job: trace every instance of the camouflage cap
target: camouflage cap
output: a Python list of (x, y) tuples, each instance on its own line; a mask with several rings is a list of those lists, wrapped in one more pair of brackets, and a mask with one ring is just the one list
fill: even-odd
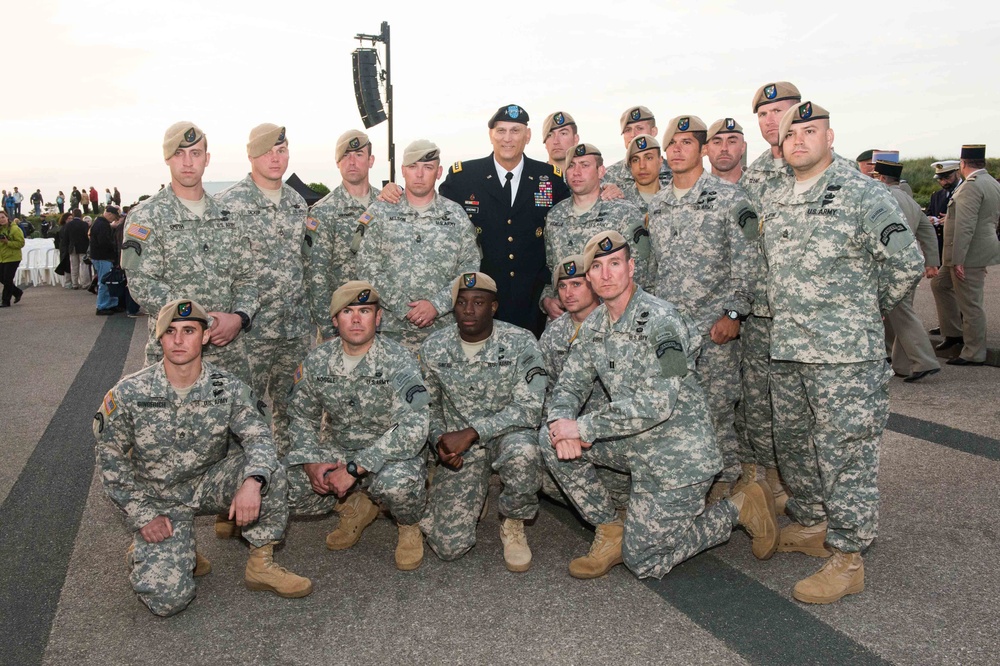
[(594, 235), (586, 244), (583, 255), (584, 263), (588, 271), (595, 258), (605, 256), (616, 252), (627, 247), (627, 241), (619, 232), (612, 230), (606, 230)]
[(689, 115), (674, 117), (667, 125), (662, 144), (664, 146), (668, 146), (675, 135), (679, 133), (702, 131), (707, 131), (708, 127), (698, 116)]
[(601, 156), (602, 154), (598, 148), (592, 144), (588, 143), (578, 143), (577, 145), (567, 151), (563, 167), (564, 172), (568, 170), (573, 159), (577, 157), (582, 157), (588, 155), (594, 155)]
[(631, 124), (644, 121), (648, 121), (655, 124), (655, 118), (651, 110), (648, 107), (640, 106), (631, 107), (623, 112), (620, 118), (620, 125), (621, 133), (624, 133), (626, 127)]
[(903, 167), (902, 163), (883, 160), (876, 160), (874, 169), (875, 173), (898, 179), (901, 178)]
[(452, 300), (453, 308), (457, 300), (459, 291), (464, 290), (478, 290), (491, 292), (497, 294), (497, 286), (495, 281), (487, 274), (480, 272), (473, 273), (464, 273), (458, 276), (452, 283)]
[(488, 128), (492, 130), (497, 122), (512, 122), (527, 125), (529, 120), (528, 112), (516, 104), (511, 104), (500, 107), (488, 122)]
[(583, 255), (577, 254), (562, 258), (558, 264), (557, 269), (553, 272), (552, 285), (554, 289), (558, 290), (558, 284), (561, 280), (573, 278), (580, 278), (584, 277), (588, 266)]
[(628, 145), (626, 153), (626, 162), (630, 161), (632, 156), (648, 150), (659, 150), (662, 148), (656, 138), (648, 134), (641, 134), (632, 138)]
[(809, 101), (802, 103), (788, 109), (782, 118), (779, 127), (779, 141), (783, 142), (792, 125), (819, 120), (829, 119), (829, 112), (820, 106)]
[(349, 305), (367, 305), (378, 304), (380, 300), (377, 290), (367, 281), (353, 280), (347, 282), (334, 291), (331, 301), (330, 310), (331, 318), (335, 318), (338, 313)]
[(206, 137), (204, 132), (193, 123), (186, 121), (180, 121), (170, 126), (166, 131), (164, 135), (163, 148), (164, 159), (170, 159), (179, 148), (186, 148), (194, 145)]
[(437, 145), (425, 139), (421, 139), (413, 142), (406, 147), (403, 154), (402, 166), (408, 166), (420, 162), (440, 161), (440, 151)]
[(743, 127), (733, 118), (723, 118), (712, 123), (707, 130), (707, 141), (719, 134), (738, 134), (743, 135)]
[(349, 152), (357, 151), (370, 144), (370, 140), (367, 134), (359, 130), (349, 130), (338, 137), (336, 145), (335, 156), (337, 163)]
[(961, 159), (966, 160), (970, 159), (973, 160), (982, 160), (986, 158), (986, 146), (983, 144), (967, 144), (962, 146), (960, 156)]
[(755, 93), (752, 102), (752, 110), (755, 115), (760, 106), (785, 100), (801, 101), (801, 95), (796, 86), (789, 82), (785, 81), (779, 81), (762, 85)]
[(158, 341), (164, 334), (171, 323), (181, 321), (194, 321), (201, 322), (206, 328), (210, 325), (211, 319), (200, 304), (189, 299), (174, 299), (160, 309), (156, 319), (155, 330), (155, 336)]
[(576, 129), (577, 125), (571, 115), (562, 111), (558, 111), (547, 116), (543, 122), (543, 139), (548, 137), (555, 129), (572, 126)]
[(264, 123), (252, 129), (250, 133), (247, 148), (249, 157), (254, 158), (260, 157), (270, 151), (273, 147), (287, 142), (285, 131), (285, 127), (278, 126), (270, 123)]
[(936, 177), (945, 175), (957, 170), (960, 168), (960, 160), (945, 160), (932, 163), (931, 165), (934, 169)]

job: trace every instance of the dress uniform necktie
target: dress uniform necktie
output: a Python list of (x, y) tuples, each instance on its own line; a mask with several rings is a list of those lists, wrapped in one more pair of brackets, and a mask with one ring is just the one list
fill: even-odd
[(505, 182), (503, 186), (503, 192), (505, 193), (506, 201), (510, 207), (512, 206), (511, 187), (511, 183), (513, 176), (513, 172), (507, 172), (505, 176)]

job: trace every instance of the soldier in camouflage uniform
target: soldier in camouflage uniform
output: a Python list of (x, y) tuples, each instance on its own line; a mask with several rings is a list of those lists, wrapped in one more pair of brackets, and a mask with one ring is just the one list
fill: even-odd
[(568, 113), (561, 111), (557, 111), (546, 117), (542, 127), (543, 143), (549, 158), (547, 163), (562, 170), (569, 150), (579, 143), (578, 127), (572, 116)]
[[(655, 137), (658, 132), (655, 119), (651, 111), (646, 106), (634, 106), (624, 111), (620, 119), (621, 134), (627, 151), (630, 142), (639, 135), (643, 134)], [(615, 185), (623, 192), (627, 192), (634, 180), (631, 170), (630, 161), (627, 157), (608, 167), (602, 182), (606, 185)], [(659, 181), (662, 186), (666, 186), (671, 178), (671, 171), (665, 161), (659, 166)]]
[[(213, 320), (209, 342), (204, 351), (205, 359), (234, 374), (248, 384), (251, 380), (242, 331), (248, 330), (258, 309), (259, 298), (256, 277), (257, 266), (246, 229), (202, 189), (202, 175), (210, 160), (205, 134), (193, 123), (182, 121), (167, 129), (163, 142), (164, 158), (171, 172), (171, 184), (130, 210), (122, 248), (121, 265), (128, 273), (130, 294), (150, 313), (157, 312), (169, 301), (182, 297), (196, 300), (205, 306)], [(146, 348), (146, 361), (149, 366), (161, 358), (161, 349), (154, 336), (154, 321), (150, 318), (150, 336)]]
[(711, 165), (711, 173), (723, 180), (732, 184), (739, 184), (742, 174), (741, 162), (746, 150), (746, 144), (743, 134), (743, 128), (735, 119), (727, 117), (716, 121), (709, 126), (707, 135), (706, 154)]
[[(744, 491), (705, 508), (705, 495), (722, 464), (708, 407), (694, 368), (700, 337), (690, 320), (668, 303), (645, 292), (632, 281), (634, 266), (626, 240), (615, 231), (602, 231), (588, 242), (584, 255), (588, 279), (604, 302), (582, 323), (552, 394), (539, 447), (555, 449), (555, 458), (547, 450), (545, 458), (561, 487), (596, 532), (589, 554), (570, 562), (570, 574), (579, 578), (596, 578), (622, 562), (639, 577), (661, 577), (677, 564), (703, 550), (727, 540), (738, 521), (753, 535), (753, 553), (762, 560), (771, 556), (778, 541), (771, 494), (759, 482), (747, 486)], [(607, 492), (594, 473), (595, 463), (610, 466), (625, 461), (632, 476), (632, 492), (624, 526)], [(594, 411), (578, 416), (597, 379), (609, 391), (610, 402)]]
[(768, 263), (767, 292), (774, 317), (771, 344), (775, 447), (782, 474), (792, 493), (786, 508), (795, 522), (781, 531), (781, 548), (830, 558), (820, 571), (796, 584), (792, 596), (807, 603), (829, 603), (864, 589), (862, 552), (876, 536), (878, 516), (878, 451), (889, 408), (887, 386), (891, 371), (886, 363), (881, 312), (891, 310), (910, 290), (923, 274), (923, 261), (912, 234), (892, 196), (883, 185), (860, 175), (852, 165), (835, 160), (831, 149), (834, 139), (827, 111), (810, 101), (789, 108), (780, 124), (783, 154), (794, 173), (794, 181), (782, 182), (763, 208), (764, 246)]
[[(644, 217), (644, 221), (648, 222), (648, 209), (650, 201), (662, 188), (659, 176), (659, 168), (664, 162), (659, 142), (652, 135), (640, 134), (633, 137), (628, 144), (626, 154), (626, 160), (629, 165), (633, 179), (632, 183), (627, 183), (623, 189), (623, 195), (625, 200), (637, 207)], [(643, 242), (648, 246), (649, 240), (647, 235)]]
[(739, 332), (741, 323), (749, 315), (752, 302), (753, 243), (758, 233), (757, 216), (741, 189), (705, 171), (702, 162), (707, 135), (707, 126), (696, 116), (680, 116), (671, 120), (664, 136), (666, 158), (673, 172), (672, 185), (660, 191), (650, 203), (649, 231), (653, 249), (653, 263), (657, 266), (654, 294), (675, 305), (680, 312), (693, 320), (703, 341), (697, 360), (697, 370), (708, 400), (723, 461), (723, 469), (709, 497), (710, 502), (726, 497), (740, 473), (738, 442), (734, 428), (735, 413), (740, 396), (739, 372), (740, 360)]
[[(550, 320), (538, 343), (548, 376), (545, 411), (552, 391), (561, 372), (571, 345), (586, 318), (601, 303), (586, 278), (583, 254), (577, 254), (562, 258), (553, 269), (553, 285), (566, 312), (555, 320)], [(630, 488), (630, 475), (618, 470), (627, 469), (627, 461), (621, 460), (612, 467), (597, 465), (596, 470), (598, 478), (607, 489), (617, 509), (622, 512), (627, 507)], [(610, 401), (605, 390), (598, 380), (580, 412), (584, 414), (600, 409)], [(552, 498), (570, 504), (558, 486), (549, 471), (543, 477), (542, 491)], [(555, 463), (554, 450), (544, 445), (541, 450), (547, 466)]]
[[(415, 352), (431, 332), (450, 327), (449, 318), (444, 316), (451, 308), (451, 284), (456, 273), (476, 271), (480, 262), (475, 230), (463, 209), (457, 204), (435, 193), (435, 182), (441, 177), (440, 152), (437, 146), (425, 139), (410, 144), (404, 152), (401, 170), (406, 186), (403, 196), (397, 204), (376, 201), (357, 221), (363, 230), (356, 260), (357, 276), (372, 283), (381, 294), (383, 315), (382, 334)], [(405, 259), (409, 270), (399, 270), (399, 262)]]
[[(564, 164), (567, 184), (573, 195), (552, 207), (546, 217), (545, 231), (546, 263), (551, 274), (557, 273), (559, 259), (568, 255), (579, 254), (588, 239), (596, 232), (606, 228), (613, 228), (632, 241), (634, 253), (638, 254), (640, 241), (648, 237), (643, 217), (637, 208), (621, 199), (601, 200), (600, 182), (605, 172), (601, 151), (591, 144), (581, 143), (571, 148)], [(540, 304), (551, 320), (565, 313), (552, 284), (543, 288)], [(640, 260), (637, 281), (648, 286), (649, 276)]]
[(355, 257), (357, 250), (353, 242), (361, 227), (358, 222), (359, 218), (375, 200), (380, 191), (369, 183), (369, 171), (375, 161), (369, 136), (358, 130), (349, 130), (339, 137), (336, 144), (336, 161), (343, 183), (311, 207), (307, 223), (306, 242), (311, 248), (305, 270), (311, 316), (318, 328), (321, 339), (331, 339), (334, 333), (328, 313), (333, 292), (344, 283), (356, 278)]
[(260, 308), (251, 328), (244, 334), (254, 393), (261, 397), (270, 395), (272, 406), (272, 426), (279, 457), (283, 457), (291, 446), (288, 437), (287, 397), (291, 386), (292, 374), (308, 350), (309, 318), (303, 268), (311, 247), (304, 241), (307, 207), (301, 195), (281, 180), (287, 169), (289, 157), (285, 128), (265, 122), (252, 130), (247, 149), (252, 171), (246, 178), (220, 193), (217, 198), (221, 207), (242, 224), (250, 240), (258, 268), (257, 280)]
[(133, 536), (127, 556), (132, 588), (155, 615), (168, 616), (182, 611), (196, 594), (194, 576), (207, 574), (212, 566), (195, 551), (193, 517), (225, 511), (238, 522), (251, 548), (245, 575), (246, 586), (253, 590), (267, 590), (288, 598), (307, 596), (312, 590), (311, 582), (276, 565), (272, 559), (272, 546), (282, 538), (288, 516), (285, 473), (278, 461), (266, 419), (266, 405), (254, 398), (249, 387), (234, 376), (202, 360), (202, 346), (209, 341), (208, 314), (196, 302), (180, 299), (167, 303), (153, 320), (155, 337), (164, 349), (164, 359), (122, 380), (107, 394), (94, 419), (97, 463), (107, 495), (126, 514), (126, 523)]
[[(313, 349), (295, 372), (290, 407), (293, 446), (284, 462), (288, 469), (290, 510), (293, 515), (321, 515), (337, 510), (342, 520), (325, 541), (332, 551), (353, 547), (364, 529), (377, 517), (379, 510), (368, 496), (385, 501), (397, 522), (399, 535), (395, 557), (397, 569), (410, 571), (420, 566), (423, 558), (422, 536), (418, 524), (426, 505), (424, 450), (428, 433), (428, 395), (414, 357), (403, 347), (375, 332), (381, 320), (380, 295), (367, 281), (350, 281), (335, 291), (329, 311), (340, 336)], [(324, 413), (327, 417), (324, 439), (319, 439)]]
[[(783, 513), (788, 496), (779, 474), (774, 448), (770, 391), (770, 342), (772, 318), (766, 292), (766, 261), (763, 250), (763, 237), (762, 233), (754, 244), (753, 299), (750, 316), (742, 323), (740, 342), (742, 347), (741, 380), (741, 398), (737, 411), (735, 425), (740, 447), (741, 483), (756, 479), (761, 468), (766, 482), (773, 492), (777, 511)], [(776, 82), (763, 85), (755, 92), (751, 108), (757, 117), (762, 137), (771, 146), (749, 165), (742, 175), (740, 183), (758, 216), (758, 224), (765, 200), (785, 181), (793, 179), (791, 169), (784, 163), (778, 133), (781, 118), (786, 110), (801, 100), (798, 89), (789, 82)]]
[(532, 558), (522, 523), (537, 514), (543, 463), (535, 440), (546, 390), (546, 372), (535, 338), (529, 331), (493, 318), (498, 306), (495, 281), (484, 273), (461, 274), (452, 285), (454, 313), (457, 325), (431, 334), (420, 348), (420, 362), (431, 398), (430, 442), (441, 463), (430, 486), (427, 510), (421, 526), (433, 551), (443, 560), (457, 560), (475, 545), (477, 521), (487, 497), (491, 472), (496, 471), (504, 484), (498, 507), (503, 518), (500, 529), (506, 567), (512, 572), (527, 572)]

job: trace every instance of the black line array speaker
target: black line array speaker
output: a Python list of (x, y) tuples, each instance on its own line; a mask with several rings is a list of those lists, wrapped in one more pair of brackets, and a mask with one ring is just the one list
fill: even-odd
[(383, 109), (379, 91), (378, 58), (376, 48), (359, 48), (352, 52), (353, 78), (357, 105), (362, 120), (366, 129), (385, 121), (387, 117)]

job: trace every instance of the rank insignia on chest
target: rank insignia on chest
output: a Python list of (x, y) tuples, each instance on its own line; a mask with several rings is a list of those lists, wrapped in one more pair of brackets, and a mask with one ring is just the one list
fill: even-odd
[(147, 240), (151, 233), (151, 229), (147, 227), (137, 224), (132, 224), (126, 229), (126, 234), (143, 241)]
[(306, 220), (306, 226), (308, 230), (315, 231), (318, 227), (319, 221), (309, 216)]

